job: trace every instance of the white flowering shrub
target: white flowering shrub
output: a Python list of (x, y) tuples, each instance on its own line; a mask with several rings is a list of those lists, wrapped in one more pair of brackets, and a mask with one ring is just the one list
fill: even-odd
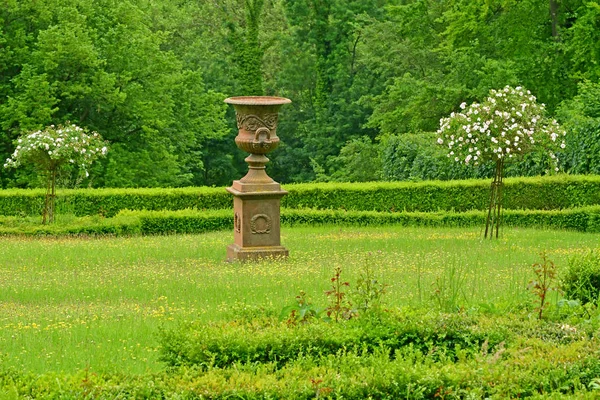
[(54, 221), (54, 204), (56, 180), (58, 172), (66, 165), (71, 164), (77, 167), (82, 174), (89, 176), (88, 168), (98, 158), (107, 155), (108, 145), (98, 133), (88, 131), (75, 125), (68, 124), (55, 126), (51, 125), (45, 129), (24, 134), (17, 139), (15, 152), (5, 161), (4, 168), (15, 168), (24, 164), (31, 164), (45, 176), (47, 186), (46, 199), (43, 211), (43, 223)]
[(107, 144), (97, 132), (89, 133), (84, 129), (74, 125), (56, 126), (52, 125), (44, 129), (25, 134), (17, 139), (17, 146), (11, 157), (6, 160), (5, 168), (17, 167), (25, 163), (32, 163), (39, 169), (46, 171), (52, 171), (68, 163), (76, 165), (85, 175), (89, 177), (88, 168), (98, 158), (106, 155), (108, 150)]
[(462, 111), (441, 119), (437, 143), (448, 148), (447, 156), (460, 163), (475, 165), (490, 161), (507, 161), (511, 158), (520, 156), (540, 147), (547, 150), (556, 170), (558, 170), (558, 160), (555, 153), (559, 148), (565, 148), (565, 132), (555, 120), (550, 120), (545, 117), (545, 105), (536, 103), (536, 97), (529, 91), (521, 87), (514, 88), (507, 86), (500, 90), (491, 90), (488, 97), (481, 104), (475, 103), (468, 106), (464, 102), (460, 106)]

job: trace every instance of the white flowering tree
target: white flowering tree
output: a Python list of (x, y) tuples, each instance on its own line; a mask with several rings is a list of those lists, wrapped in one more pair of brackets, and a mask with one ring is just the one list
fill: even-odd
[(55, 126), (51, 125), (43, 130), (25, 133), (17, 139), (15, 151), (6, 161), (4, 168), (15, 168), (24, 164), (32, 164), (38, 172), (44, 177), (46, 184), (46, 193), (42, 219), (43, 224), (54, 222), (55, 191), (57, 175), (64, 166), (71, 164), (79, 168), (80, 173), (89, 176), (88, 169), (93, 162), (100, 157), (105, 156), (108, 150), (107, 144), (98, 133), (88, 131), (75, 125), (68, 124)]
[(546, 118), (544, 104), (536, 104), (536, 97), (524, 88), (507, 86), (500, 90), (491, 90), (487, 98), (481, 103), (474, 103), (468, 106), (465, 102), (460, 105), (462, 111), (441, 119), (437, 143), (448, 148), (447, 156), (456, 162), (472, 165), (478, 165), (482, 163), (495, 163), (495, 176), (491, 186), (490, 202), (486, 224), (485, 237), (493, 237), (494, 228), (497, 238), (501, 221), (503, 177), (504, 163), (540, 148), (548, 151), (554, 169), (558, 172), (558, 159), (556, 155), (557, 149), (565, 147), (565, 132), (556, 121)]

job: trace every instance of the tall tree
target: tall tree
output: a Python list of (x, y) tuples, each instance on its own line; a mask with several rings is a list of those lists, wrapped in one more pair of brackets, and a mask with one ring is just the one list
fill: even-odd
[(261, 14), (263, 10), (264, 0), (245, 0), (246, 14), (246, 22), (245, 39), (242, 43), (238, 43), (239, 48), (238, 51), (240, 55), (239, 65), (240, 73), (239, 78), (243, 90), (243, 94), (252, 95), (261, 95), (264, 93), (263, 86), (263, 70), (262, 66), (264, 51), (259, 40), (259, 34), (261, 26)]
[[(24, 0), (10, 3), (0, 11), (3, 32), (12, 38), (9, 48), (12, 54), (0, 74), (4, 77), (1, 97), (8, 100), (0, 105), (1, 133), (4, 151), (10, 148), (15, 137), (20, 131), (35, 129), (54, 123), (72, 122), (99, 132), (113, 144), (111, 154), (95, 173), (99, 178), (92, 184), (111, 186), (180, 186), (195, 183), (194, 174), (201, 175), (203, 168), (201, 156), (207, 138), (221, 137), (227, 133), (224, 117), (226, 108), (220, 101), (223, 96), (206, 90), (199, 69), (186, 68), (173, 52), (162, 49), (171, 35), (153, 26), (153, 5), (142, 1), (121, 2), (117, 0), (66, 0), (59, 2), (43, 2)], [(28, 185), (34, 182), (23, 181), (20, 185)]]
[(374, 132), (362, 127), (369, 113), (357, 103), (363, 90), (368, 89), (364, 82), (370, 79), (362, 74), (366, 72), (357, 64), (359, 45), (362, 39), (362, 31), (369, 17), (377, 18), (383, 15), (383, 6), (389, 1), (379, 0), (360, 1), (356, 0), (301, 0), (297, 1), (285, 0), (284, 4), (292, 35), (286, 39), (285, 61), (282, 65), (282, 78), (281, 87), (294, 99), (294, 106), (285, 116), (291, 119), (288, 126), (282, 122), (282, 129), (293, 132), (293, 137), (282, 136), (284, 143), (291, 143), (293, 148), (282, 145), (279, 158), (285, 162), (295, 161), (291, 170), (276, 166), (274, 176), (282, 180), (309, 180), (315, 177), (315, 168), (329, 170), (329, 157), (338, 154), (341, 147), (350, 139), (365, 135), (374, 136)]

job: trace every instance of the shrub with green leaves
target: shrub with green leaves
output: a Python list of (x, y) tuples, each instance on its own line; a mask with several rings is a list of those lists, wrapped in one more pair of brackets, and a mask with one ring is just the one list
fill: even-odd
[[(108, 218), (96, 215), (79, 217), (72, 214), (62, 214), (57, 222), (51, 226), (33, 222), (31, 217), (0, 216), (0, 235), (50, 235), (54, 236), (67, 235), (127, 235), (140, 234), (144, 235), (189, 234), (233, 229), (232, 210), (200, 210), (186, 209), (175, 211), (124, 210), (115, 216)], [(483, 211), (451, 212), (393, 212), (321, 210), (307, 209), (282, 209), (281, 220), (283, 226), (322, 225), (357, 226), (383, 226), (387, 225), (441, 227), (468, 227), (480, 225), (486, 218)], [(504, 215), (507, 226), (529, 228), (562, 229), (586, 232), (600, 232), (600, 205), (561, 210), (507, 210)]]
[(170, 366), (194, 365), (204, 368), (226, 368), (237, 364), (270, 363), (277, 368), (306, 357), (325, 358), (348, 352), (364, 355), (371, 354), (383, 349), (389, 358), (397, 357), (395, 352), (407, 347), (418, 349), (425, 354), (436, 352), (439, 356), (454, 359), (462, 352), (471, 355), (478, 353), (484, 343), (491, 348), (498, 345), (512, 334), (502, 326), (494, 330), (478, 326), (475, 319), (459, 314), (428, 314), (413, 318), (408, 315), (389, 311), (372, 315), (368, 318), (358, 318), (334, 323), (315, 318), (303, 324), (292, 324), (266, 319), (241, 323), (237, 321), (208, 324), (193, 322), (181, 325), (177, 328), (160, 331), (160, 359)]
[(569, 299), (578, 300), (583, 304), (591, 303), (597, 306), (600, 294), (600, 250), (597, 249), (584, 255), (575, 256), (569, 260), (568, 270), (564, 276), (562, 284), (565, 297)]
[(569, 132), (566, 149), (561, 156), (565, 162), (567, 171), (574, 174), (600, 174), (600, 82), (585, 81), (578, 84), (578, 94), (572, 99), (563, 102), (558, 110), (558, 117), (562, 120), (565, 127)]

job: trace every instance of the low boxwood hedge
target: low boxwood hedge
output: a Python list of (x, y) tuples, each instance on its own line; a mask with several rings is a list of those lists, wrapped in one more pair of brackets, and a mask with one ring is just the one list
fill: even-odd
[[(18, 223), (16, 217), (0, 217), (0, 235), (129, 235), (139, 234), (148, 235), (201, 233), (210, 231), (229, 230), (233, 229), (233, 214), (231, 210), (215, 210), (201, 211), (188, 209), (176, 211), (138, 211), (124, 210), (112, 218), (84, 217), (65, 223), (57, 223), (53, 225), (39, 225), (39, 223)], [(392, 225), (442, 227), (460, 227), (483, 226), (486, 216), (486, 211), (448, 212), (390, 212), (296, 209), (281, 209), (281, 221), (283, 226), (314, 225), (373, 226)], [(575, 230), (583, 232), (600, 232), (600, 205), (560, 210), (504, 210), (503, 219), (506, 226)]]
[(365, 317), (337, 323), (328, 323), (316, 320), (292, 326), (272, 320), (207, 324), (203, 323), (194, 323), (161, 332), (160, 359), (170, 366), (197, 365), (203, 368), (225, 368), (237, 364), (272, 363), (277, 369), (301, 357), (328, 357), (344, 352), (352, 352), (364, 355), (374, 353), (384, 348), (388, 357), (393, 357), (397, 351), (408, 346), (426, 354), (442, 349), (445, 357), (455, 358), (457, 349), (477, 353), (485, 341), (490, 349), (506, 340), (510, 333), (507, 329), (483, 329), (471, 318), (454, 315), (421, 314), (417, 320), (405, 317), (399, 318), (388, 311)]

